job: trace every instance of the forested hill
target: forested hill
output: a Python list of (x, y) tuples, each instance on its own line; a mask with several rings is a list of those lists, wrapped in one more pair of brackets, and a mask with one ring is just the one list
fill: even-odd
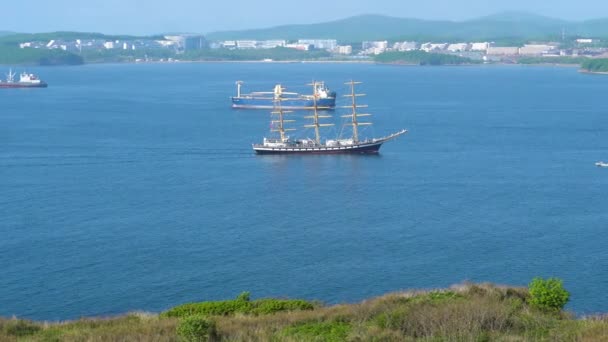
[(59, 32), (39, 33), (31, 34), (7, 32), (3, 31), (0, 34), (0, 64), (9, 65), (25, 64), (28, 65), (76, 65), (85, 63), (85, 56), (68, 51), (64, 51), (60, 49), (48, 49), (20, 48), (19, 44), (24, 42), (37, 41), (47, 42), (53, 40), (99, 39), (111, 41), (118, 40), (153, 39), (157, 37), (141, 37), (122, 35), (106, 35), (99, 33), (73, 32)]
[(357, 42), (365, 40), (394, 40), (398, 39), (411, 40), (459, 41), (518, 39), (559, 39), (563, 31), (569, 36), (581, 36), (608, 37), (608, 18), (574, 22), (521, 12), (506, 12), (493, 15), (465, 21), (458, 21), (426, 20), (407, 18), (401, 18), (379, 15), (362, 15), (334, 21), (314, 24), (294, 25), (287, 25), (261, 29), (215, 32), (206, 35), (211, 40), (250, 39), (282, 39), (293, 40), (303, 38), (319, 38), (336, 39), (342, 42)]
[(608, 73), (608, 58), (604, 58), (602, 59), (591, 59), (587, 60), (582, 63), (581, 67), (583, 71), (599, 73)]

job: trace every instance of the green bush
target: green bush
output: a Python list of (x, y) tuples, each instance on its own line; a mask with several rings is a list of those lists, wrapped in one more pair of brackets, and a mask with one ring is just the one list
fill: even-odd
[(189, 303), (175, 307), (161, 314), (166, 317), (185, 317), (193, 315), (205, 315), (207, 316), (212, 315), (225, 316), (237, 313), (247, 313), (251, 311), (252, 307), (252, 303), (247, 301), (237, 300), (231, 300), (227, 301), (215, 301), (196, 303)]
[(536, 276), (529, 285), (529, 292), (530, 294), (529, 303), (534, 306), (541, 309), (557, 310), (561, 310), (565, 305), (568, 302), (570, 294), (563, 286), (563, 280), (556, 278), (543, 279)]
[(41, 328), (40, 326), (28, 321), (22, 320), (8, 320), (0, 323), (0, 330), (9, 335), (20, 337), (29, 336), (27, 335), (32, 335), (38, 332)]
[(243, 292), (237, 296), (236, 300), (239, 301), (244, 301), (249, 302), (250, 300), (250, 292), (246, 291), (248, 292)]
[(253, 314), (260, 315), (267, 314), (273, 314), (277, 312), (285, 311), (308, 310), (313, 310), (314, 306), (310, 303), (306, 301), (302, 300), (289, 300), (267, 299), (262, 299), (253, 302), (254, 306), (251, 312)]
[(349, 323), (338, 321), (334, 321), (332, 322), (312, 322), (296, 325), (283, 330), (284, 335), (293, 337), (298, 340), (309, 341), (338, 342), (346, 341), (348, 335), (351, 330), (351, 326)]
[(199, 315), (194, 315), (181, 319), (177, 327), (177, 334), (186, 341), (191, 342), (207, 341), (211, 339), (215, 334), (215, 326), (214, 322), (207, 319), (203, 316)]
[(258, 315), (271, 314), (283, 311), (308, 310), (314, 309), (313, 304), (303, 300), (262, 299), (251, 301), (249, 292), (242, 292), (235, 300), (219, 301), (214, 301), (184, 304), (173, 308), (160, 314), (165, 317), (185, 317), (193, 315), (216, 316), (227, 316), (237, 314), (237, 313)]
[(422, 302), (440, 303), (451, 300), (465, 298), (459, 294), (452, 291), (431, 291), (431, 292), (413, 297), (408, 301), (416, 303)]

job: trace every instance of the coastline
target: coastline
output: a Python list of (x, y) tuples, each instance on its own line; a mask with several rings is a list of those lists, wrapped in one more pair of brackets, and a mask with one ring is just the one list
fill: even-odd
[[(52, 65), (53, 66), (73, 66), (113, 64), (201, 64), (205, 63), (214, 64), (218, 63), (227, 64), (369, 64), (399, 66), (414, 67), (459, 67), (482, 66), (538, 66), (568, 68), (579, 68), (579, 72), (593, 74), (608, 74), (608, 72), (595, 72), (581, 69), (579, 64), (549, 63), (511, 63), (503, 62), (481, 63), (450, 63), (435, 65), (431, 65), (406, 62), (380, 62), (373, 60), (181, 60), (163, 61), (156, 60), (152, 61), (94, 61), (76, 65), (72, 64)], [(7, 67), (12, 66), (35, 66), (31, 64), (0, 64)], [(37, 67), (46, 67), (50, 65), (34, 65)]]
[(162, 61), (136, 62), (110, 63), (89, 63), (92, 64), (171, 64), (176, 63), (191, 64), (203, 64), (207, 63), (212, 64), (273, 64), (362, 64), (387, 66), (418, 67), (472, 67), (476, 66), (493, 67), (507, 66), (512, 67), (546, 67), (569, 68), (580, 68), (580, 65), (576, 64), (550, 63), (522, 64), (524, 63), (505, 63), (501, 62), (485, 63), (442, 64), (440, 65), (424, 65), (416, 63), (386, 62), (379, 62), (371, 60), (361, 61), (333, 60), (298, 60), (278, 61), (248, 60), (237, 61), (223, 60), (218, 60), (200, 61), (202, 60), (190, 61), (181, 60), (172, 62)]
[(383, 341), (424, 340), (527, 340), (541, 336), (549, 340), (571, 340), (566, 336), (579, 336), (586, 340), (606, 340), (608, 336), (608, 315), (577, 317), (559, 307), (535, 306), (534, 301), (538, 295), (530, 288), (497, 285), (488, 283), (477, 284), (465, 283), (443, 289), (399, 291), (367, 299), (360, 302), (326, 306), (321, 303), (295, 299), (251, 299), (247, 291), (231, 300), (182, 304), (161, 313), (134, 312), (112, 317), (84, 317), (74, 320), (52, 322), (0, 317), (0, 341), (95, 340), (139, 340), (172, 341), (178, 340), (199, 341), (225, 340), (236, 341), (264, 341), (271, 340), (324, 341), (369, 340), (381, 337)]
[(608, 75), (608, 71), (604, 72), (605, 71), (592, 71), (585, 69), (579, 68), (578, 72), (581, 73), (585, 74), (600, 75)]

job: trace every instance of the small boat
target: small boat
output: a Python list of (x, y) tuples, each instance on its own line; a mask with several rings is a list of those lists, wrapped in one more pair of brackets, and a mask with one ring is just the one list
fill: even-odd
[(0, 88), (44, 88), (49, 87), (47, 83), (41, 80), (35, 75), (30, 73), (22, 72), (20, 75), (19, 81), (15, 81), (16, 74), (12, 72), (12, 68), (7, 75), (7, 79), (4, 81), (0, 80)]
[(608, 163), (601, 161), (599, 161), (594, 164), (598, 167), (608, 167)]
[(318, 108), (331, 109), (335, 108), (336, 93), (332, 91), (322, 82), (316, 82), (312, 95), (307, 95), (291, 92), (286, 92), (280, 83), (275, 86), (274, 91), (268, 92), (254, 92), (247, 94), (241, 94), (242, 81), (237, 81), (237, 95), (231, 98), (232, 102), (232, 108), (253, 109), (273, 109), (276, 98), (281, 97), (282, 105), (282, 109), (311, 109), (313, 106), (313, 102), (316, 98)]
[[(351, 105), (345, 107), (352, 109), (350, 113), (341, 117), (350, 119), (345, 125), (352, 127), (352, 136), (345, 139), (328, 139), (324, 142), (321, 141), (320, 128), (335, 125), (331, 123), (321, 123), (319, 120), (332, 117), (328, 115), (319, 115), (316, 96), (313, 100), (313, 115), (304, 117), (313, 121), (303, 127), (315, 129), (315, 139), (291, 139), (285, 132), (296, 130), (285, 125), (296, 120), (287, 120), (283, 117), (290, 112), (283, 110), (281, 96), (275, 100), (275, 109), (271, 114), (279, 116), (271, 121), (271, 131), (279, 133), (277, 138), (264, 138), (262, 144), (253, 144), (254, 151), (258, 154), (377, 154), (382, 144), (406, 133), (405, 129), (384, 137), (361, 139), (358, 130), (359, 126), (367, 126), (373, 124), (369, 122), (360, 122), (359, 118), (372, 115), (357, 113), (356, 108), (368, 107), (364, 105), (357, 105), (356, 98), (364, 95), (355, 93), (355, 86), (358, 82), (351, 81), (345, 84), (351, 85), (351, 94), (344, 96), (351, 97)], [(317, 83), (313, 82), (313, 87), (317, 87)]]

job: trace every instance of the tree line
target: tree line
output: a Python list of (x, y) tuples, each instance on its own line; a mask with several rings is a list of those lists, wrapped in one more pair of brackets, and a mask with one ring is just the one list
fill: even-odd
[(593, 72), (608, 72), (608, 58), (603, 58), (601, 59), (590, 59), (586, 60), (581, 64), (581, 68), (586, 71)]

